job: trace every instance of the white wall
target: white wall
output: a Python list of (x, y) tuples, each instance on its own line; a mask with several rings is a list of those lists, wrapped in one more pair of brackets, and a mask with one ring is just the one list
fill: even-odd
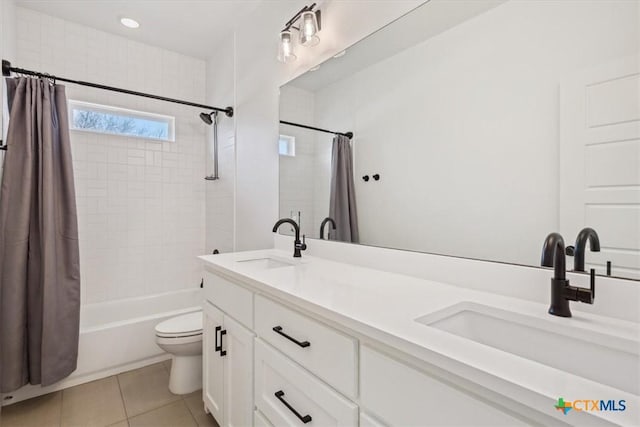
[[(297, 49), (298, 60), (290, 64), (281, 64), (276, 59), (278, 34), (285, 22), (291, 17), (306, 3), (302, 1), (271, 1), (260, 7), (250, 16), (243, 20), (236, 33), (236, 72), (234, 78), (236, 90), (236, 168), (235, 219), (236, 251), (272, 247), (271, 229), (278, 216), (278, 164), (277, 143), (279, 131), (278, 120), (278, 87), (316, 64), (321, 62), (422, 3), (422, 0), (385, 0), (370, 2), (333, 0), (320, 3), (323, 14), (320, 45), (310, 49)], [(219, 40), (221, 46), (228, 44), (231, 40)], [(217, 56), (218, 48), (213, 50), (213, 58)], [(233, 84), (230, 80), (220, 84)]]
[[(198, 117), (199, 111), (184, 106), (68, 84), (67, 91), (68, 98), (176, 116), (176, 141), (171, 143), (71, 131), (78, 210), (83, 304), (199, 286), (200, 280), (200, 266), (195, 257), (204, 252), (204, 154), (205, 126)], [(204, 102), (205, 68), (204, 61), (135, 42), (23, 8), (17, 8), (17, 53), (14, 65), (67, 77), (200, 102)]]
[[(559, 85), (575, 71), (637, 52), (640, 48), (637, 2), (571, 1), (510, 1), (434, 37), (317, 92), (315, 110), (316, 124), (321, 127), (353, 130), (355, 134), (355, 175), (361, 243), (525, 264), (538, 264), (543, 239), (550, 232), (558, 229), (558, 209)], [(383, 179), (366, 183), (359, 176), (380, 173)]]

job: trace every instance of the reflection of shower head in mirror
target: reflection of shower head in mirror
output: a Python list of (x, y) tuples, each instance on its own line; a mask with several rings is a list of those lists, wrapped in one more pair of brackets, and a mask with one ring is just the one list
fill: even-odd
[(215, 113), (215, 111), (210, 113), (205, 113), (203, 112), (199, 115), (202, 121), (208, 125), (211, 125), (213, 122), (212, 117)]

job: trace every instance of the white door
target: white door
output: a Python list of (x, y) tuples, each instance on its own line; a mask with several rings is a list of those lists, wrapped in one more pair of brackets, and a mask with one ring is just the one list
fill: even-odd
[(253, 333), (229, 317), (225, 315), (224, 325), (226, 332), (223, 339), (223, 351), (227, 352), (224, 358), (224, 378), (225, 390), (223, 427), (243, 427), (253, 425), (253, 341), (254, 337)]
[(203, 395), (205, 406), (220, 425), (223, 421), (224, 363), (224, 357), (221, 357), (219, 350), (216, 350), (216, 344), (220, 345), (221, 335), (224, 326), (223, 321), (223, 313), (209, 303), (205, 303), (203, 313), (203, 373), (204, 377), (203, 386)]
[(573, 244), (579, 230), (584, 227), (594, 228), (600, 235), (601, 253), (586, 253), (587, 268), (595, 268), (598, 273), (605, 274), (607, 261), (612, 261), (612, 275), (640, 278), (640, 57), (633, 55), (576, 73), (568, 83), (561, 85), (560, 138), (560, 229), (569, 246)]

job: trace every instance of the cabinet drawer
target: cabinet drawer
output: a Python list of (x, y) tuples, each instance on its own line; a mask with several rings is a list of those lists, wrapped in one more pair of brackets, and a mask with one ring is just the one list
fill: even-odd
[(463, 425), (486, 426), (515, 426), (526, 425), (523, 421), (512, 416), (453, 385), (415, 369), (367, 347), (362, 345), (360, 362), (361, 400), (362, 410), (375, 414), (387, 424), (393, 426), (446, 426)]
[(343, 397), (321, 381), (287, 358), (260, 339), (256, 339), (255, 350), (255, 403), (258, 410), (275, 426), (300, 426), (306, 424), (318, 426), (358, 426), (358, 406)]
[(204, 270), (204, 291), (205, 299), (250, 329), (253, 329), (253, 293), (250, 291), (221, 277)]
[(257, 295), (255, 302), (255, 328), (256, 334), (347, 396), (355, 398), (357, 394), (357, 340), (261, 296)]

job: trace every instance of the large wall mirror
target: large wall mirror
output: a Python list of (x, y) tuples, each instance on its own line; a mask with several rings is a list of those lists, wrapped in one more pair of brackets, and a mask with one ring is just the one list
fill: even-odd
[(580, 230), (591, 226), (599, 235), (601, 251), (586, 253), (586, 266), (604, 275), (609, 261), (612, 276), (640, 279), (640, 1), (631, 0), (455, 0), (432, 0), (280, 88), (280, 214), (298, 220), (305, 236), (378, 246), (534, 266), (539, 266), (543, 241), (549, 232), (560, 231), (567, 245), (573, 245)]

